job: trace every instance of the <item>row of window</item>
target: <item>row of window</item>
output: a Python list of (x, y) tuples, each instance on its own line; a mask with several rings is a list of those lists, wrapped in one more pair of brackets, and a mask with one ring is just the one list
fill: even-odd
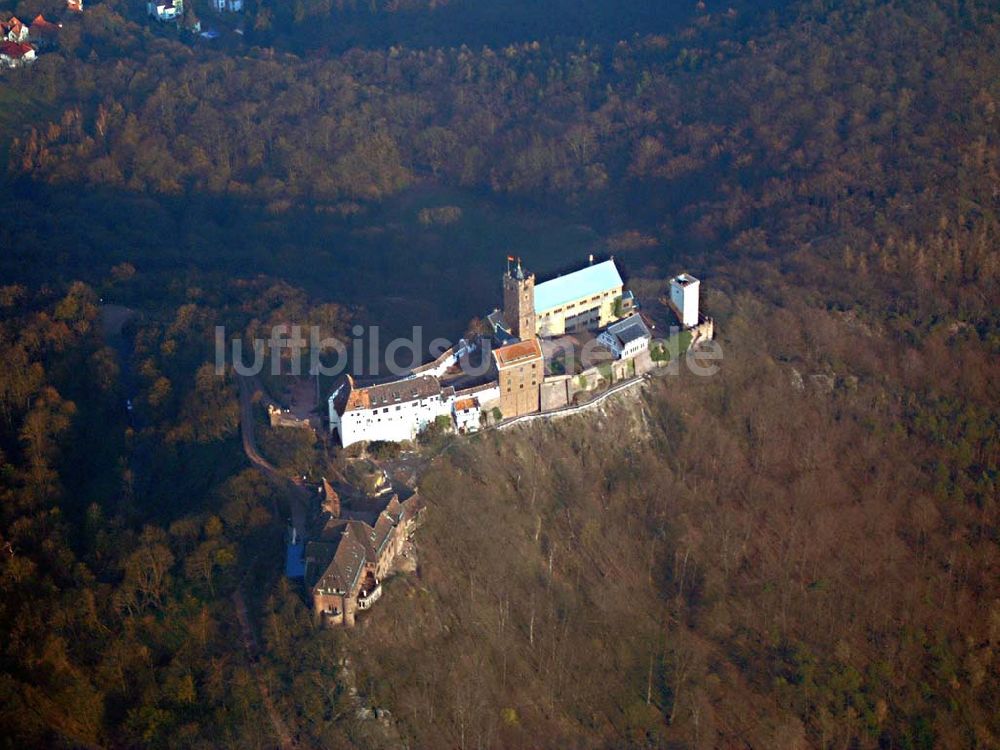
[[(533, 379), (531, 382), (532, 387), (533, 386), (537, 386), (537, 381)], [(513, 387), (509, 384), (506, 390), (508, 391), (506, 392), (511, 392)], [(522, 382), (519, 386), (519, 390), (523, 390), (525, 384)]]
[[(588, 302), (589, 301), (585, 299), (573, 303), (564, 307), (560, 307), (550, 311), (546, 311), (542, 316), (544, 318), (554, 315), (563, 313), (564, 311), (569, 312), (578, 307)], [(607, 297), (613, 296), (613, 292), (606, 292), (594, 296), (590, 298), (589, 302), (594, 302)]]

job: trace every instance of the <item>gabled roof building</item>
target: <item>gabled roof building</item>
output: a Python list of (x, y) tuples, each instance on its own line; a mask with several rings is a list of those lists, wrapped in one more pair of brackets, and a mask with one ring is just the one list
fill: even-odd
[(0, 65), (13, 68), (28, 64), (34, 61), (36, 57), (35, 49), (29, 44), (20, 42), (4, 41), (0, 43)]
[(16, 43), (26, 43), (29, 37), (29, 30), (28, 26), (22, 23), (16, 16), (13, 16), (5, 21), (0, 21), (0, 40)]
[(640, 314), (636, 313), (607, 327), (598, 337), (599, 342), (610, 350), (616, 359), (629, 359), (648, 349), (652, 336)]
[(184, 14), (184, 9), (183, 0), (150, 0), (147, 4), (147, 10), (149, 15), (161, 22), (179, 22)]
[(440, 416), (450, 416), (455, 394), (454, 388), (442, 386), (436, 376), (423, 376), (360, 388), (355, 387), (353, 378), (347, 375), (329, 398), (328, 409), (331, 431), (337, 429), (343, 447), (365, 441), (381, 441), (400, 442), (413, 439)]
[(416, 516), (420, 508), (420, 497), (415, 494), (402, 503), (395, 494), (372, 526), (362, 521), (330, 518), (319, 539), (308, 543), (305, 550), (305, 576), (313, 601), (315, 615), (324, 626), (354, 625), (357, 612), (369, 609), (382, 595), (381, 582), (391, 571), (413, 529)]
[(39, 46), (56, 44), (62, 24), (58, 24), (50, 22), (40, 13), (31, 23), (29, 30), (29, 37), (32, 42), (41, 45)]

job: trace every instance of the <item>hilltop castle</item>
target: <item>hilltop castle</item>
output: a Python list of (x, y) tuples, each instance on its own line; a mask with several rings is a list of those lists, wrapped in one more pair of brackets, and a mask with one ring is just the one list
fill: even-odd
[[(460, 360), (479, 350), (477, 343), (462, 341), (433, 362), (415, 369), (406, 378), (360, 388), (346, 375), (328, 400), (330, 430), (338, 432), (342, 446), (375, 440), (397, 442), (410, 440), (439, 420), (449, 420), (453, 430), (472, 433), (487, 424), (565, 405), (576, 391), (563, 382), (575, 374), (556, 370), (546, 375), (546, 357), (553, 353), (544, 341), (566, 335), (601, 331), (595, 338), (620, 365), (611, 368), (613, 380), (639, 373), (634, 360), (644, 357), (643, 368), (652, 365), (645, 361), (652, 336), (613, 258), (537, 284), (534, 274), (524, 268), (519, 257), (508, 256), (507, 270), (502, 279), (503, 308), (487, 316), (496, 346), (491, 350), (492, 367), (484, 378), (470, 380), (461, 374)], [(686, 273), (671, 279), (669, 304), (685, 329), (699, 326), (699, 281)], [(587, 373), (576, 373), (584, 384), (591, 382)]]

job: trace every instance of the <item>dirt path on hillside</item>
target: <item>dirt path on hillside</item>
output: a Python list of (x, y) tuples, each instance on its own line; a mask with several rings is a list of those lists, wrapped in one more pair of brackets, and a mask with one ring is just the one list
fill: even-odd
[(259, 647), (250, 623), (242, 591), (238, 589), (232, 596), (234, 607), (241, 629), (244, 646), (248, 656), (251, 669), (276, 736), (279, 741), (279, 747), (283, 750), (290, 750), (296, 747), (294, 739), (277, 710), (266, 683), (260, 671), (258, 663)]
[(249, 461), (277, 486), (290, 489), (289, 502), (293, 526), (299, 539), (306, 539), (308, 508), (313, 496), (307, 488), (280, 473), (276, 467), (260, 454), (256, 444), (254, 432), (253, 393), (258, 388), (252, 378), (238, 375), (240, 406), (240, 421), (243, 449)]

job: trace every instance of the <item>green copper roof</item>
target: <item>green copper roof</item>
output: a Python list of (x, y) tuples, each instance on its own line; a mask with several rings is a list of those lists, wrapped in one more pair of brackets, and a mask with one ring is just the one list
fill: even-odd
[(534, 291), (534, 306), (536, 315), (580, 298), (594, 295), (623, 285), (623, 281), (613, 260), (608, 260), (579, 270), (537, 285)]

